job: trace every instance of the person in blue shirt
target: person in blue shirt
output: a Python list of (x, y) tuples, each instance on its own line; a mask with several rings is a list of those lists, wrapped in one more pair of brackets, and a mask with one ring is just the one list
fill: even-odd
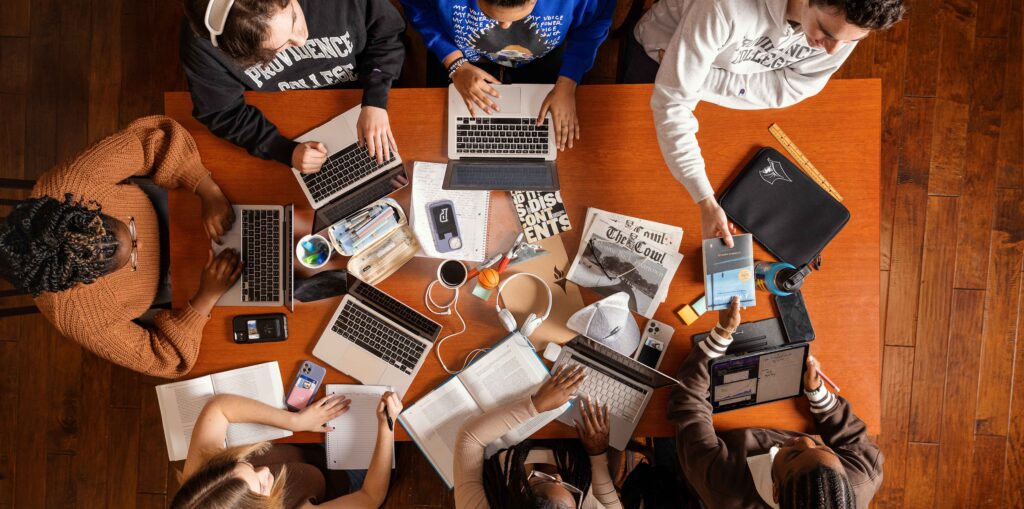
[(572, 148), (574, 140), (579, 139), (579, 125), (576, 113), (575, 89), (585, 73), (592, 67), (597, 50), (609, 33), (616, 0), (401, 0), (408, 20), (420, 33), (433, 56), (427, 70), (428, 86), (444, 86), (451, 80), (474, 116), (477, 109), (489, 114), (499, 109), (493, 100), (498, 94), (491, 83), (553, 83), (554, 87), (546, 98), (538, 115), (538, 122), (551, 112), (558, 149)]

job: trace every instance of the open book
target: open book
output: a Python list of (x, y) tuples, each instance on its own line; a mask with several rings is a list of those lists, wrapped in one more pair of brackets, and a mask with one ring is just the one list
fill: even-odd
[[(449, 488), (453, 488), (455, 444), (459, 430), (470, 419), (492, 409), (531, 395), (548, 377), (548, 371), (527, 338), (517, 332), (508, 336), (477, 359), (459, 375), (453, 377), (406, 409), (399, 417), (399, 421), (420, 448)], [(562, 407), (540, 414), (511, 431), (487, 448), (489, 454), (522, 441), (564, 412), (569, 407), (568, 403)]]
[[(158, 386), (156, 390), (170, 462), (182, 460), (186, 457), (195, 423), (205, 404), (217, 394), (232, 394), (251, 398), (273, 407), (284, 409), (284, 392), (278, 363), (274, 361)], [(244, 445), (291, 436), (292, 432), (266, 425), (249, 423), (233, 423), (228, 427), (225, 445), (229, 447)]]

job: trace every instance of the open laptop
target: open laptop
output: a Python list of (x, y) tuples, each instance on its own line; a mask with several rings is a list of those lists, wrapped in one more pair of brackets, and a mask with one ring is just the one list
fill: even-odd
[(376, 159), (368, 153), (366, 147), (359, 147), (356, 127), (361, 108), (357, 106), (297, 138), (295, 142), (320, 141), (327, 149), (329, 154), (320, 171), (310, 174), (304, 174), (293, 168), (293, 172), (305, 196), (315, 211), (313, 233), (319, 232), (369, 204), (405, 186), (396, 180), (400, 175), (407, 183), (408, 180), (403, 163), (397, 152), (391, 151), (391, 158), (378, 166)]
[(501, 96), (492, 99), (501, 110), (487, 114), (476, 107), (476, 117), (472, 116), (459, 92), (450, 84), (448, 94), (448, 122), (447, 133), (449, 165), (444, 185), (444, 189), (541, 190), (558, 190), (558, 182), (554, 162), (558, 151), (549, 114), (541, 126), (536, 126), (536, 119), (545, 98), (554, 85), (521, 84), (517, 85), (491, 85)]
[(285, 306), (294, 311), (293, 223), (294, 207), (290, 204), (286, 206), (262, 205), (233, 205), (236, 220), (229, 231), (222, 236), (223, 245), (211, 244), (216, 254), (230, 247), (236, 249), (245, 265), (238, 280), (218, 301), (219, 306)]
[(312, 351), (313, 355), (361, 382), (370, 385), (391, 385), (399, 395), (403, 396), (429, 353), (431, 347), (441, 331), (440, 325), (373, 286), (350, 276), (349, 288)]
[[(610, 446), (622, 451), (626, 447), (656, 388), (678, 384), (678, 381), (669, 376), (621, 354), (586, 336), (578, 335), (563, 346), (551, 372), (563, 366), (569, 367), (582, 366), (587, 377), (577, 393), (581, 396), (588, 396), (593, 400), (598, 399), (609, 406)], [(570, 426), (581, 419), (578, 402), (557, 419)]]

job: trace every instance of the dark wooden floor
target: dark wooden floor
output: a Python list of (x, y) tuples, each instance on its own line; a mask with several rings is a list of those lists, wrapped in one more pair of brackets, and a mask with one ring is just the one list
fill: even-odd
[[(878, 507), (1024, 507), (1024, 347), (1020, 347), (1024, 237), (1024, 131), (1022, 124), (1022, 43), (1024, 39), (1023, 0), (909, 0), (909, 20), (860, 44), (839, 77), (881, 77), (884, 81), (882, 227), (883, 365), (883, 427), (880, 441), (887, 457), (883, 490), (875, 499)], [(168, 465), (152, 381), (102, 361), (55, 334), (46, 321), (35, 316), (0, 321), (0, 507), (164, 507), (177, 482)], [(0, 23), (0, 176), (33, 177), (140, 115), (162, 112), (162, 91), (184, 88), (175, 45), (181, 3), (174, 0), (5, 0)], [(451, 499), (414, 447), (403, 447), (388, 507), (451, 507)], [(613, 48), (603, 51), (593, 80), (608, 81), (614, 77)], [(422, 61), (412, 57), (408, 68), (422, 68)]]

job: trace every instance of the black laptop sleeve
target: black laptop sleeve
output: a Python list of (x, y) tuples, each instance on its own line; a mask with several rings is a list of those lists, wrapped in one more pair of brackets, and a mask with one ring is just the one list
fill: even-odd
[(771, 253), (780, 260), (800, 268), (814, 260), (850, 219), (850, 213), (845, 207), (779, 152), (766, 146), (760, 150), (722, 194), (720, 204), (732, 221), (749, 233)]

